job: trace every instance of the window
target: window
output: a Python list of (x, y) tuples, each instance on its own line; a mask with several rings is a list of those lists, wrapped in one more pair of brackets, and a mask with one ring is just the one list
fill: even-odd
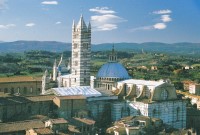
[(74, 48), (75, 50), (78, 46), (78, 44), (76, 43), (74, 43)]
[(74, 62), (75, 66), (78, 66), (78, 61), (76, 61)]
[(86, 83), (86, 78), (84, 78), (84, 83)]
[(74, 82), (76, 82), (76, 78), (74, 78)]
[(11, 94), (14, 94), (14, 88), (11, 88)]
[(74, 57), (77, 58), (78, 56), (78, 52), (74, 54)]
[(5, 88), (4, 91), (4, 93), (8, 93), (8, 88)]
[(31, 86), (30, 91), (30, 93), (33, 93), (33, 88)]
[(177, 107), (176, 112), (176, 121), (179, 121), (180, 115), (179, 117), (180, 113), (180, 109), (181, 108)]
[(75, 69), (75, 75), (77, 75), (77, 71)]
[(84, 70), (84, 75), (86, 75), (86, 70)]
[(20, 87), (18, 87), (17, 90), (17, 94), (20, 94)]
[(32, 111), (32, 110), (31, 106), (28, 106), (28, 113), (31, 113)]
[(155, 116), (157, 112), (156, 113), (156, 109), (153, 109), (152, 116)]

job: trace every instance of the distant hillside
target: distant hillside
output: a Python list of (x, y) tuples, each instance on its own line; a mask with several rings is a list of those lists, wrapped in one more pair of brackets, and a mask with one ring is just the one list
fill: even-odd
[(0, 52), (22, 52), (32, 50), (43, 50), (57, 52), (62, 52), (67, 50), (71, 50), (71, 43), (67, 43), (52, 41), (16, 41), (14, 42), (0, 42)]
[[(145, 51), (150, 52), (161, 52), (168, 53), (181, 54), (200, 55), (200, 43), (176, 43), (170, 44), (154, 42), (148, 42), (144, 43), (115, 43), (115, 47), (117, 50), (128, 51), (133, 50), (138, 51), (142, 51), (142, 48), (145, 53)], [(93, 45), (91, 50), (96, 51), (111, 50), (113, 44), (109, 43), (107, 44), (103, 44)]]
[[(176, 43), (170, 44), (155, 42), (148, 42), (144, 43), (115, 43), (115, 46), (116, 50), (128, 51), (131, 50), (140, 51), (143, 49), (144, 51), (157, 52), (173, 53), (178, 54), (184, 54), (199, 55), (200, 53), (200, 43), (186, 43), (188, 42), (180, 43)], [(71, 43), (67, 43), (52, 41), (17, 41), (13, 42), (0, 42), (0, 52), (22, 52), (30, 50), (43, 50), (57, 52), (70, 51), (71, 49)], [(106, 43), (102, 44), (92, 45), (92, 50), (95, 51), (102, 51), (111, 50), (112, 48), (112, 44), (110, 43)]]

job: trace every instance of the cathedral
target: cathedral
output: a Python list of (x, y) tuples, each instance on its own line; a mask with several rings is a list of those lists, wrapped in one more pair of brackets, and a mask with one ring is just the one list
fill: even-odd
[[(110, 121), (113, 122), (125, 116), (134, 116), (141, 115), (145, 116), (158, 118), (162, 119), (164, 123), (171, 126), (175, 128), (186, 128), (186, 104), (183, 100), (178, 98), (176, 92), (174, 85), (167, 81), (162, 80), (158, 81), (139, 80), (133, 79), (129, 76), (127, 71), (122, 64), (117, 61), (117, 54), (115, 51), (113, 45), (112, 51), (108, 58), (108, 62), (103, 65), (99, 70), (96, 76), (90, 76), (91, 47), (91, 24), (86, 25), (84, 21), (82, 14), (77, 25), (73, 21), (72, 30), (72, 51), (71, 58), (70, 62), (67, 67), (63, 60), (63, 55), (60, 61), (57, 65), (56, 59), (53, 68), (53, 75), (52, 80), (57, 82), (57, 88), (53, 88), (47, 89), (44, 85), (43, 90), (43, 94), (54, 94), (58, 96), (79, 95), (84, 95), (87, 99), (87, 109), (89, 112), (89, 116), (98, 121), (98, 119), (105, 119), (106, 116), (110, 117)], [(44, 75), (44, 80), (45, 78), (48, 75)]]

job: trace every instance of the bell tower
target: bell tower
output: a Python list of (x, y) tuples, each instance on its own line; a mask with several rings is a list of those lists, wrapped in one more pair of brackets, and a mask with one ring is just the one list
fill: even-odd
[(76, 26), (74, 21), (73, 20), (72, 31), (72, 50), (71, 73), (72, 74), (71, 79), (71, 86), (89, 86), (90, 82), (90, 69), (91, 51), (91, 24), (89, 23), (87, 27), (81, 14), (80, 20)]

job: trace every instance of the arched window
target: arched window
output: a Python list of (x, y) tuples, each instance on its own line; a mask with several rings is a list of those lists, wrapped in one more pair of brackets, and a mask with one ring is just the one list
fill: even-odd
[(30, 91), (30, 93), (33, 93), (33, 88), (31, 86)]
[(176, 121), (179, 121), (180, 117), (179, 114), (180, 116), (180, 109), (181, 108), (177, 107), (176, 112)]
[(4, 93), (8, 93), (8, 88), (5, 88), (4, 91)]
[(11, 94), (14, 94), (14, 88), (11, 88)]

